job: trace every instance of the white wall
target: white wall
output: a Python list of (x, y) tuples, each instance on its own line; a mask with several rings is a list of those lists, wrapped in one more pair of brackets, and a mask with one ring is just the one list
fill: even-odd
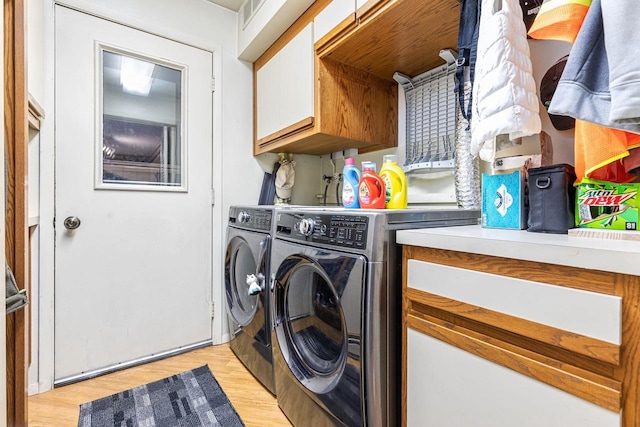
[[(437, 199), (448, 198), (455, 204), (455, 188), (453, 178), (453, 172), (408, 174), (409, 192), (410, 203), (426, 203), (433, 193), (441, 195)], [(570, 52), (571, 45), (567, 42), (539, 40), (529, 40), (534, 77), (538, 94), (541, 79), (549, 68), (559, 59)], [(355, 156), (356, 165), (360, 167), (360, 162), (367, 160), (376, 162), (378, 172), (381, 168), (383, 155), (390, 154), (396, 154), (398, 159), (400, 165), (405, 161), (406, 121), (406, 108), (403, 89), (398, 85), (399, 104), (398, 109), (398, 147)], [(551, 136), (554, 153), (553, 159), (554, 163), (565, 163), (574, 164), (573, 130), (559, 131), (553, 127), (543, 106), (540, 103), (540, 114), (542, 121), (542, 130)], [(511, 155), (524, 154), (540, 154), (539, 140), (537, 136), (523, 138), (523, 145), (516, 148)], [(322, 182), (322, 174), (331, 175), (333, 171), (330, 156), (321, 156), (322, 171), (318, 178), (320, 186), (324, 192), (324, 182)], [(335, 204), (335, 181), (328, 190), (330, 204)], [(335, 160), (337, 172), (341, 172), (344, 165), (344, 159)], [(486, 172), (490, 172), (490, 164), (481, 161), (481, 169)], [(316, 185), (309, 187), (309, 192), (318, 187)]]
[[(203, 0), (114, 0), (107, 2), (99, 0), (62, 0), (57, 3), (83, 11), (213, 52), (216, 84), (212, 122), (214, 126), (214, 187), (216, 191), (216, 203), (214, 207), (214, 248), (213, 253), (214, 290), (216, 307), (224, 307), (222, 296), (224, 243), (228, 208), (233, 204), (256, 204), (259, 196), (263, 173), (260, 161), (252, 156), (252, 102), (252, 65), (237, 59), (237, 13)], [(43, 92), (40, 102), (47, 114), (41, 129), (41, 141), (40, 256), (40, 343), (38, 388), (40, 392), (51, 389), (53, 380), (54, 266), (54, 234), (52, 225), (54, 214), (54, 79), (54, 0), (44, 0), (42, 25), (44, 37), (42, 53), (44, 60), (43, 73), (32, 78), (41, 81)], [(214, 319), (214, 342), (223, 341), (223, 314)], [(318, 164), (314, 158), (311, 163)]]
[(27, 36), (28, 50), (27, 54), (28, 66), (27, 74), (28, 86), (28, 90), (38, 103), (41, 103), (44, 97), (44, 44), (45, 44), (43, 23), (45, 2), (42, 0), (27, 0), (27, 6), (28, 10), (27, 17)]
[(244, 60), (253, 62), (313, 3), (313, 0), (264, 0), (248, 23), (241, 28), (242, 17), (238, 14), (238, 57)]
[[(539, 97), (540, 81), (550, 67), (555, 64), (557, 60), (568, 54), (572, 45), (568, 42), (545, 40), (536, 40), (530, 39), (529, 43), (531, 54), (533, 69), (533, 75), (536, 82), (536, 89)], [(565, 163), (574, 164), (574, 130), (559, 131), (554, 128), (543, 105), (539, 103), (540, 107), (540, 115), (542, 122), (542, 130), (551, 136), (554, 153), (553, 159), (554, 163)], [(533, 138), (538, 144), (538, 138)]]
[[(290, 205), (318, 205), (318, 201), (316, 195), (319, 190), (317, 178), (322, 176), (321, 167), (321, 157), (317, 156), (294, 154), (292, 159), (294, 163), (295, 177)], [(264, 170), (270, 173), (273, 171), (274, 164), (280, 160), (277, 154), (266, 153), (256, 157)], [(253, 204), (257, 203), (257, 196)]]
[(39, 352), (39, 303), (38, 299), (40, 282), (39, 279), (39, 273), (40, 267), (38, 262), (40, 253), (39, 248), (39, 193), (40, 183), (39, 179), (40, 161), (40, 133), (30, 127), (29, 131), (28, 154), (28, 225), (37, 227), (29, 234), (30, 244), (31, 268), (30, 272), (31, 288), (31, 293), (29, 297), (30, 310), (31, 314), (30, 322), (31, 334), (31, 351), (34, 356), (28, 368), (28, 391), (30, 395), (38, 392), (38, 377), (39, 361), (37, 356)]

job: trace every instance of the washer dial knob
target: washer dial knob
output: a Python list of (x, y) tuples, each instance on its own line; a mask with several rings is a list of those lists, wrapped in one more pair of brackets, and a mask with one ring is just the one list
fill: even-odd
[(242, 211), (238, 213), (238, 218), (237, 218), (240, 223), (246, 223), (250, 222), (251, 218), (251, 216), (248, 212)]
[(310, 218), (305, 218), (300, 221), (299, 228), (300, 233), (304, 235), (305, 236), (309, 236), (313, 233), (315, 224), (314, 220)]

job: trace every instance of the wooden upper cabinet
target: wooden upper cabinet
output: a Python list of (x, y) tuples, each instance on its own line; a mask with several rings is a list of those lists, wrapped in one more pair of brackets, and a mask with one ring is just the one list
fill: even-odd
[[(328, 1), (316, 2), (254, 63), (255, 125), (254, 155), (269, 152), (285, 152), (320, 155), (351, 148), (357, 148), (366, 151), (397, 146), (397, 85), (391, 81), (386, 81), (357, 68), (328, 59), (322, 61), (314, 51), (314, 39), (318, 38), (313, 21), (318, 16), (320, 32), (333, 33), (336, 28), (347, 28), (355, 23), (355, 7), (352, 14), (343, 7), (336, 7)], [(338, 22), (335, 28), (330, 29), (328, 22)], [(340, 21), (342, 14), (347, 17)]]
[(459, 0), (367, 0), (357, 0), (356, 19), (354, 25), (324, 37), (316, 45), (316, 50), (321, 58), (329, 58), (369, 72), (391, 82), (395, 71), (413, 77), (445, 63), (439, 56), (440, 50), (447, 48), (456, 49), (460, 7)]
[[(396, 147), (398, 143), (398, 86), (392, 77), (396, 71), (412, 77), (443, 64), (438, 52), (444, 48), (456, 48), (460, 7), (459, 0), (359, 0), (346, 2), (342, 0), (317, 0), (254, 64), (255, 121), (256, 125), (254, 155), (269, 152), (286, 152), (321, 155), (350, 148), (358, 148), (360, 152)], [(308, 78), (310, 57), (313, 59), (313, 80), (309, 87)], [(308, 98), (311, 92), (314, 112), (310, 114)], [(309, 28), (314, 44), (305, 51), (309, 38)], [(317, 16), (318, 22), (317, 34), (311, 24)], [(354, 5), (353, 15), (345, 4)], [(335, 23), (332, 29), (327, 30), (327, 22)], [(295, 64), (287, 64), (284, 58), (290, 58)], [(298, 44), (298, 38), (304, 38), (305, 42)], [(287, 56), (292, 52), (298, 52), (292, 57)]]
[[(314, 108), (313, 116), (308, 116), (301, 100), (307, 96), (305, 87), (298, 93), (291, 91), (291, 87), (271, 93), (272, 97), (280, 106), (270, 105), (260, 97), (264, 90), (260, 88), (261, 78), (257, 78), (256, 103), (257, 140), (254, 149), (255, 155), (267, 152), (285, 152), (320, 155), (351, 148), (359, 148), (362, 152), (397, 146), (397, 89), (396, 85), (356, 68), (330, 60), (319, 60), (316, 55), (314, 59), (314, 83), (312, 88)], [(282, 74), (286, 78), (290, 74), (285, 70)], [(272, 125), (279, 122), (280, 127)]]
[(314, 113), (314, 65), (313, 42), (313, 24), (310, 23), (288, 43), (256, 73), (257, 83), (256, 101), (257, 105), (257, 134), (258, 144), (277, 139), (281, 132), (288, 129), (298, 129), (305, 126), (312, 125)]

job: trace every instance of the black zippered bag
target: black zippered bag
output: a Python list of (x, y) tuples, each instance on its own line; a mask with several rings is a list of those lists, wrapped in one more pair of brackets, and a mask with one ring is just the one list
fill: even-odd
[(575, 227), (575, 189), (574, 184), (576, 177), (573, 166), (566, 163), (528, 169), (528, 194), (529, 200), (528, 231), (537, 232), (564, 234), (568, 233), (568, 229)]

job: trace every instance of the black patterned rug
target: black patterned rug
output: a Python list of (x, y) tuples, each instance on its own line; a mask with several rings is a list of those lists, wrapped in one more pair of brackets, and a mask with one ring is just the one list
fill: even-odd
[(207, 365), (144, 385), (80, 405), (79, 427), (177, 427), (187, 426), (191, 427), (204, 426), (238, 427), (244, 424), (207, 366)]

